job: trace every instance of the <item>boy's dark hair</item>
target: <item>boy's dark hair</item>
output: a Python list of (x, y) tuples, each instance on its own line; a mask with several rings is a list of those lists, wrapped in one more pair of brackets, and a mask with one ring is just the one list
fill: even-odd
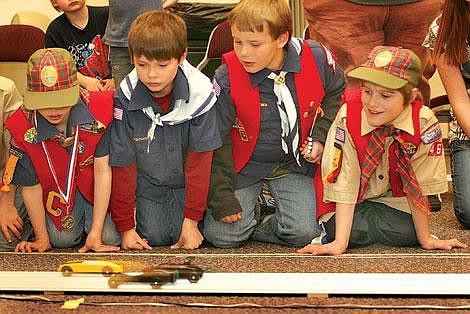
[(131, 58), (132, 60), (134, 56), (144, 56), (148, 59), (161, 60), (169, 60), (174, 58), (179, 60), (185, 53), (187, 46), (187, 29), (186, 24), (181, 17), (173, 13), (160, 10), (155, 10), (140, 14), (132, 24), (128, 36), (128, 46)]
[(285, 0), (242, 0), (231, 12), (229, 16), (230, 25), (237, 27), (240, 31), (263, 32), (265, 26), (267, 30), (275, 40), (283, 33), (288, 32), (290, 38), (292, 34), (292, 13), (289, 6)]

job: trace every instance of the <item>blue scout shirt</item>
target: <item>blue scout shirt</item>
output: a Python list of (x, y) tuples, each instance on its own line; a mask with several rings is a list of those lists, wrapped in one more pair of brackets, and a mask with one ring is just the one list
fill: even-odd
[[(243, 169), (239, 172), (236, 178), (236, 188), (246, 187), (266, 177), (274, 169), (278, 166), (291, 171), (312, 176), (316, 168), (316, 164), (312, 164), (300, 158), (301, 168), (296, 162), (292, 154), (292, 145), (288, 144), (289, 154), (284, 154), (281, 143), (281, 128), (279, 111), (277, 107), (277, 98), (273, 91), (274, 81), (266, 77), (273, 71), (264, 69), (256, 73), (249, 74), (253, 88), (258, 86), (260, 97), (260, 132), (256, 146), (250, 159)], [(329, 64), (325, 50), (317, 43), (313, 41), (308, 41), (315, 59), (325, 91), (325, 97), (321, 106), (330, 110), (324, 110), (326, 115), (316, 123), (317, 134), (313, 135), (314, 140), (324, 143), (328, 129), (335, 117), (337, 110), (331, 110), (334, 106), (338, 108), (345, 83), (343, 72), (338, 66)], [(230, 94), (230, 85), (227, 67), (224, 63), (216, 72), (215, 79), (221, 90), (216, 104), (219, 116), (221, 135), (226, 137), (233, 126), (233, 122), (236, 115)], [(293, 45), (290, 41), (286, 47), (286, 55), (284, 63), (281, 69), (273, 72), (279, 75), (280, 71), (286, 71), (286, 82), (296, 106), (298, 115), (298, 103), (294, 75), (302, 70), (300, 64), (300, 56), (296, 51)], [(288, 139), (289, 144), (292, 140), (293, 133)]]
[[(139, 80), (131, 93), (130, 101), (126, 98), (121, 88), (117, 92), (115, 99), (115, 117), (112, 123), (110, 141), (110, 166), (124, 167), (136, 162), (139, 174), (144, 176), (151, 184), (159, 186), (181, 187), (185, 185), (184, 168), (188, 148), (196, 152), (211, 151), (221, 146), (221, 140), (216, 119), (216, 111), (212, 109), (201, 115), (179, 124), (158, 126), (155, 129), (154, 138), (150, 143), (147, 135), (152, 123), (151, 119), (142, 111), (143, 108), (151, 106), (155, 114), (165, 114), (144, 84)], [(180, 99), (188, 103), (190, 98), (190, 93), (188, 81), (180, 66), (174, 81), (170, 111), (173, 109), (175, 101)]]
[[(23, 153), (23, 157), (19, 159), (15, 169), (14, 176), (12, 182), (15, 185), (31, 186), (39, 183), (38, 179), (31, 160), (27, 154)], [(86, 129), (91, 127), (96, 121), (95, 119), (82, 99), (79, 99), (78, 103), (71, 109), (67, 124), (67, 137), (73, 136), (71, 135), (72, 126), (80, 125), (81, 127)], [(52, 139), (57, 135), (61, 135), (57, 128), (38, 113), (37, 116), (37, 135), (35, 143), (40, 143), (45, 140)], [(96, 148), (94, 157), (102, 157), (109, 154), (109, 139), (108, 130), (107, 128)], [(65, 149), (70, 152), (72, 147), (71, 145)]]

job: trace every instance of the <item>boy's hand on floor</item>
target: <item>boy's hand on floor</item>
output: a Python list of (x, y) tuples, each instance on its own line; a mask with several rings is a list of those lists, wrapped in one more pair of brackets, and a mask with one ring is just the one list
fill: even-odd
[(39, 252), (44, 252), (50, 249), (51, 249), (51, 245), (49, 241), (50, 240), (45, 240), (39, 239), (32, 242), (24, 241), (22, 241), (18, 244), (17, 245), (15, 249), (15, 252), (28, 252), (28, 253), (36, 251)]
[(241, 220), (242, 216), (241, 217), (242, 213), (241, 212), (226, 216), (220, 219), (222, 222), (227, 223), (234, 223), (240, 220)]
[(171, 249), (179, 249), (181, 248), (191, 250), (198, 248), (202, 243), (203, 239), (204, 239), (198, 228), (198, 222), (189, 218), (185, 218), (183, 222), (182, 229), (179, 240), (177, 243), (171, 246)]
[(430, 236), (427, 240), (422, 242), (424, 243), (420, 243), (422, 248), (428, 250), (436, 249), (449, 250), (453, 248), (465, 248), (468, 246), (467, 245), (454, 238), (452, 239), (447, 240), (443, 240)]
[(346, 251), (346, 248), (342, 245), (336, 241), (333, 241), (333, 242), (325, 244), (319, 245), (310, 244), (301, 249), (297, 250), (298, 253), (310, 253), (314, 255), (340, 255)]
[(23, 226), (23, 221), (19, 215), (17, 210), (15, 206), (2, 205), (0, 208), (0, 227), (3, 234), (5, 238), (8, 242), (12, 242), (12, 238), (10, 232), (19, 239), (21, 239), (21, 234)]
[(102, 243), (100, 234), (96, 234), (90, 231), (88, 235), (85, 243), (84, 246), (79, 249), (80, 254), (81, 253), (85, 253), (91, 250), (95, 252), (112, 252), (120, 250), (120, 247), (116, 246), (108, 245)]
[(122, 249), (137, 249), (141, 250), (145, 249), (150, 250), (153, 248), (147, 243), (149, 242), (145, 239), (142, 239), (137, 233), (135, 229), (134, 228), (129, 230), (122, 233), (121, 246)]

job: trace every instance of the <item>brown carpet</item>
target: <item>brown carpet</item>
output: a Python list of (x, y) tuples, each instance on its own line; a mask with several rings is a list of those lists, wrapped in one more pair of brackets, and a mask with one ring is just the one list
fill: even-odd
[[(209, 272), (343, 272), (366, 273), (372, 272), (387, 273), (470, 273), (470, 249), (443, 251), (426, 251), (417, 247), (409, 248), (394, 248), (377, 245), (351, 250), (339, 257), (318, 257), (296, 254), (294, 249), (276, 245), (251, 241), (239, 249), (219, 249), (211, 247), (205, 247), (192, 252), (181, 250), (175, 251), (168, 248), (158, 248), (149, 252), (131, 251), (123, 251), (113, 254), (99, 254), (95, 253), (79, 254), (74, 250), (56, 250), (41, 254), (0, 253), (0, 271), (54, 271), (60, 263), (74, 259), (94, 258), (124, 261), (129, 270), (137, 270), (141, 265), (156, 264), (166, 262), (181, 262), (188, 256), (194, 256), (193, 264), (201, 266)], [(438, 297), (372, 296), (357, 295), (353, 297), (332, 295), (328, 298), (308, 298), (304, 295), (299, 296), (255, 295), (157, 295), (93, 294), (76, 296), (70, 295), (42, 295), (51, 301), (15, 300), (8, 299), (19, 295), (10, 293), (0, 299), (0, 313), (24, 313), (30, 311), (37, 313), (46, 313), (58, 312), (64, 300), (85, 297), (85, 303), (80, 306), (78, 312), (91, 312), (114, 313), (118, 311), (135, 312), (148, 312), (197, 313), (210, 311), (220, 313), (289, 312), (293, 311), (312, 312), (382, 312), (437, 311), (440, 305), (439, 313), (457, 310), (461, 311), (470, 305), (469, 299), (443, 296)], [(431, 231), (440, 238), (455, 237), (470, 245), (470, 233), (459, 226), (453, 212), (451, 194), (447, 193), (443, 197), (443, 210), (431, 214)], [(189, 303), (207, 303), (228, 306), (244, 303), (244, 306), (231, 308), (221, 307), (215, 308), (185, 305)], [(175, 305), (163, 307), (154, 304), (140, 305), (136, 303), (158, 303), (158, 301)], [(119, 306), (115, 304), (102, 305), (109, 302), (122, 302), (133, 303)], [(419, 305), (428, 307), (419, 309), (414, 307)], [(25, 293), (25, 297), (33, 297)]]

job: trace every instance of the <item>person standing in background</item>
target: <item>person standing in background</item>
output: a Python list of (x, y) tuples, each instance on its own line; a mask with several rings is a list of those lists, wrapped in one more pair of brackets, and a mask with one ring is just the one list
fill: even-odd
[(470, 80), (470, 47), (468, 41), (468, 37), (470, 33), (469, 0), (446, 0), (441, 17), (437, 18), (431, 26), (427, 37), (423, 45), (433, 51), (433, 57), (436, 62), (438, 71), (448, 96), (451, 107), (451, 120), (449, 130), (449, 138), (452, 160), (453, 205), (456, 217), (465, 228), (470, 228), (470, 162), (470, 100), (469, 96)]
[(105, 43), (110, 46), (110, 57), (114, 81), (116, 86), (121, 82), (124, 78), (133, 68), (128, 49), (127, 37), (131, 24), (140, 14), (151, 10), (160, 9), (168, 9), (176, 4), (179, 0), (141, 0), (132, 2), (121, 0), (109, 0), (109, 15), (104, 38)]
[[(394, 46), (400, 46), (412, 50), (420, 57), (423, 67), (423, 75), (418, 86), (423, 95), (425, 104), (429, 104), (430, 94), (430, 88), (427, 81), (435, 71), (430, 52), (421, 46), (429, 26), (435, 17), (437, 17), (444, 1), (439, 0), (309, 0), (302, 0), (305, 16), (309, 26), (309, 37), (323, 43), (336, 55), (338, 64), (344, 69), (345, 73), (365, 62), (368, 52), (374, 47), (379, 45)], [(353, 82), (348, 82), (350, 87), (355, 87)], [(416, 16), (419, 11), (419, 18)]]

